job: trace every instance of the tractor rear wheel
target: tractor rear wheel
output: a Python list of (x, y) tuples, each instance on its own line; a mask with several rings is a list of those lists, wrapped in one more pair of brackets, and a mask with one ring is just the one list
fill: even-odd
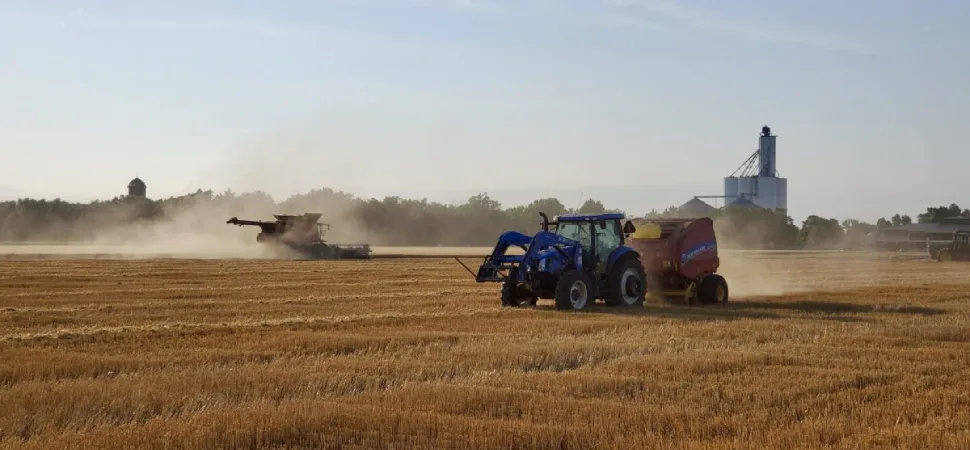
[(563, 309), (582, 310), (592, 303), (591, 290), (591, 282), (590, 278), (586, 273), (575, 270), (567, 270), (562, 273), (556, 287), (555, 294), (555, 305), (556, 309)]
[(640, 306), (644, 304), (646, 293), (646, 274), (640, 261), (636, 258), (628, 257), (618, 262), (613, 268), (608, 277), (606, 287), (607, 293), (606, 303), (611, 306)]
[(701, 304), (724, 304), (728, 302), (729, 293), (727, 284), (724, 278), (717, 274), (710, 274), (702, 279), (698, 291), (698, 298)]

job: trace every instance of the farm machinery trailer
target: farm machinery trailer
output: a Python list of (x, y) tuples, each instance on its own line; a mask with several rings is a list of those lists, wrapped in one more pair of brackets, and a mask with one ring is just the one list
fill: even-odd
[[(723, 278), (715, 273), (718, 264), (716, 243), (711, 219), (699, 219), (689, 222), (682, 222), (680, 227), (667, 227), (668, 232), (664, 235), (662, 225), (646, 223), (644, 232), (637, 233), (637, 228), (630, 220), (621, 226), (625, 216), (618, 214), (556, 216), (551, 223), (545, 213), (539, 213), (542, 218), (542, 230), (531, 236), (515, 231), (504, 231), (490, 256), (486, 256), (475, 275), (476, 282), (502, 282), (501, 301), (504, 306), (535, 305), (539, 298), (554, 299), (556, 309), (582, 310), (599, 298), (612, 306), (641, 306), (648, 292), (662, 294), (679, 293), (702, 303), (727, 302), (727, 285)], [(524, 249), (523, 255), (506, 255), (507, 249), (514, 246)]]
[(630, 246), (640, 254), (642, 263), (648, 276), (647, 280), (648, 286), (655, 286), (649, 294), (671, 300), (680, 299), (689, 304), (714, 304), (727, 302), (729, 291), (725, 279), (716, 272), (720, 265), (716, 236), (711, 218), (691, 218), (689, 219), (637, 219), (637, 224), (629, 235)]
[(302, 215), (274, 215), (276, 222), (241, 220), (236, 217), (229, 219), (226, 223), (241, 226), (259, 226), (261, 231), (256, 237), (256, 241), (281, 249), (287, 249), (303, 257), (311, 259), (368, 259), (372, 257), (371, 250), (369, 244), (345, 245), (329, 244), (323, 238), (323, 227), (331, 228), (329, 224), (317, 223), (322, 214), (316, 213), (306, 213)]

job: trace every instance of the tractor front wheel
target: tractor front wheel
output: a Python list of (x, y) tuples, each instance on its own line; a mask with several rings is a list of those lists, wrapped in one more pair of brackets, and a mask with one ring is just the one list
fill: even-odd
[(524, 286), (519, 285), (519, 283), (511, 281), (517, 274), (517, 268), (513, 268), (509, 273), (509, 279), (502, 283), (501, 297), (502, 305), (508, 307), (517, 307), (527, 303), (532, 306), (536, 305), (538, 298), (534, 295)]
[(627, 258), (618, 262), (611, 272), (607, 281), (607, 294), (606, 303), (611, 306), (639, 306), (644, 304), (646, 293), (646, 275), (642, 265), (637, 258)]
[(575, 270), (566, 270), (562, 274), (557, 284), (555, 292), (555, 305), (556, 309), (564, 309), (581, 310), (585, 308), (590, 304), (592, 299), (590, 295), (591, 281), (589, 276), (583, 272)]

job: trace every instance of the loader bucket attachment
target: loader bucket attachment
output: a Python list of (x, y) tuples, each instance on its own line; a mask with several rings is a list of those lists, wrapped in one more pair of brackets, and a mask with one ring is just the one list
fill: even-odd
[(507, 231), (501, 235), (498, 242), (490, 255), (486, 256), (483, 262), (480, 266), (476, 275), (476, 282), (500, 282), (505, 280), (508, 276), (502, 274), (502, 270), (506, 271), (510, 270), (523, 260), (524, 256), (508, 255), (504, 254), (510, 246), (516, 246), (526, 250), (528, 245), (532, 242), (533, 238), (518, 232), (512, 231)]

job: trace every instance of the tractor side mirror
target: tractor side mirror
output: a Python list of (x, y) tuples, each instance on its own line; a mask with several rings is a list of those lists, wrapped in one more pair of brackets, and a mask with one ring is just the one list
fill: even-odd
[(636, 227), (633, 225), (632, 221), (627, 221), (624, 226), (623, 229), (623, 233), (627, 235), (634, 233), (636, 231)]

